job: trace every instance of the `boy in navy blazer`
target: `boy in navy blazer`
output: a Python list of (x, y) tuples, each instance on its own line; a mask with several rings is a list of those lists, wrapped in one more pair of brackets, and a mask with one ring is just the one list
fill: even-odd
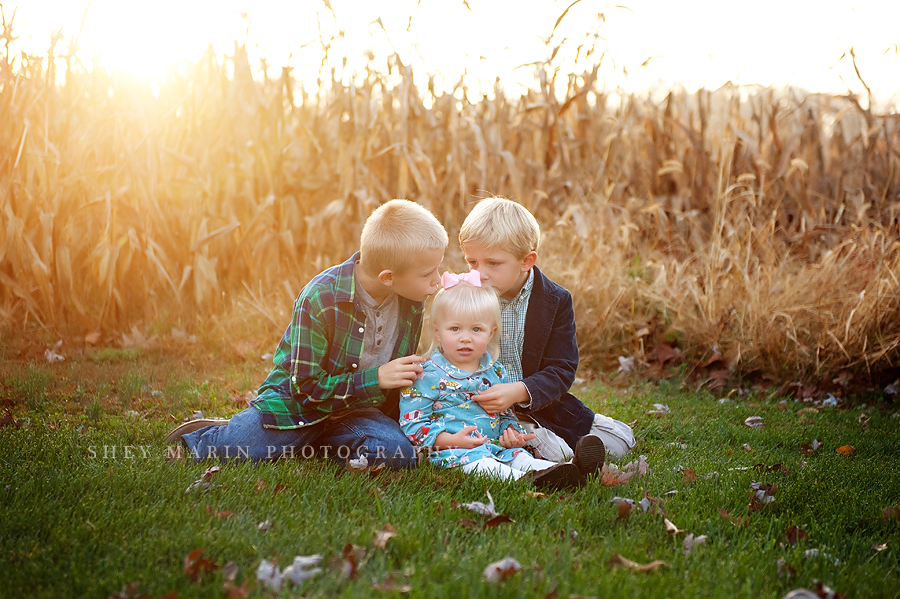
[[(570, 293), (544, 275), (536, 265), (540, 238), (540, 228), (534, 216), (520, 204), (503, 198), (488, 198), (478, 203), (465, 220), (460, 230), (459, 241), (469, 268), (481, 272), (482, 283), (494, 287), (500, 294), (503, 320), (500, 361), (507, 369), (512, 382), (496, 385), (474, 398), (489, 414), (511, 408), (561, 437), (574, 451), (575, 462), (585, 475), (594, 473), (602, 466), (606, 451), (601, 436), (616, 444), (615, 453), (625, 453), (633, 447), (634, 439), (627, 425), (594, 413), (568, 390), (574, 381), (579, 359), (573, 305)], [(613, 422), (618, 435), (610, 438), (599, 422)]]

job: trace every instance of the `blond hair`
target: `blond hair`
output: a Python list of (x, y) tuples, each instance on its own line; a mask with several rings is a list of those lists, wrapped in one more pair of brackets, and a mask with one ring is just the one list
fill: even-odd
[(540, 228), (534, 216), (522, 204), (503, 198), (495, 197), (485, 199), (478, 203), (467, 216), (460, 230), (459, 237), (460, 245), (464, 252), (468, 244), (482, 245), (486, 248), (499, 248), (514, 255), (519, 259), (523, 259), (529, 252), (537, 252), (540, 241)]
[[(459, 318), (469, 318), (473, 319), (484, 318), (488, 325), (495, 328), (495, 332), (488, 344), (487, 350), (494, 360), (499, 358), (499, 345), (501, 333), (501, 309), (498, 295), (494, 289), (488, 286), (481, 286), (477, 287), (467, 282), (460, 282), (447, 289), (442, 289), (436, 294), (432, 304), (430, 319), (433, 328), (437, 327), (439, 322), (450, 313)], [(432, 341), (430, 352), (438, 347), (438, 341), (436, 335)]]
[(448, 244), (448, 236), (443, 226), (431, 212), (417, 203), (408, 200), (396, 199), (384, 204), (371, 213), (366, 221), (360, 239), (360, 264), (364, 271), (371, 276), (376, 276), (384, 270), (390, 270), (396, 274), (403, 274), (419, 257), (422, 252), (437, 249), (445, 249)]

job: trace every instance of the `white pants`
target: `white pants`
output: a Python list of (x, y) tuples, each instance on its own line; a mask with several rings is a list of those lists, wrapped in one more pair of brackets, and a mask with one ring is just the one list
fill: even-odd
[(463, 471), (467, 473), (476, 472), (486, 474), (505, 480), (509, 479), (517, 480), (523, 476), (529, 471), (540, 471), (555, 465), (555, 463), (533, 457), (527, 450), (523, 450), (507, 464), (491, 458), (484, 458), (462, 466)]

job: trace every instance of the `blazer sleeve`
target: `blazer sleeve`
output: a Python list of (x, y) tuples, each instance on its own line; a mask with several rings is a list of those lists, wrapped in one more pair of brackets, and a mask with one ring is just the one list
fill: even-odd
[[(500, 420), (499, 431), (501, 435), (505, 430), (511, 426), (518, 432), (525, 433), (524, 429), (521, 425), (512, 409), (507, 409), (499, 414)], [(498, 362), (497, 363), (500, 367), (500, 376), (495, 380), (491, 382), (494, 384), (509, 382), (509, 379), (506, 368)], [(492, 376), (491, 378), (496, 378)]]
[(575, 318), (571, 294), (563, 289), (551, 328), (544, 355), (540, 357), (539, 369), (533, 374), (524, 378), (523, 381), (531, 397), (531, 404), (526, 411), (538, 411), (558, 401), (561, 396), (566, 393), (574, 382), (579, 359), (576, 332)]

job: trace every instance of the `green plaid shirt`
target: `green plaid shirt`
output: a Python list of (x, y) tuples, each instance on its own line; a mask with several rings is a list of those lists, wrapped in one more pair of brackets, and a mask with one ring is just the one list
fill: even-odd
[[(362, 353), (366, 319), (360, 299), (355, 296), (355, 263), (359, 256), (359, 252), (347, 261), (316, 276), (303, 289), (295, 302), (291, 321), (274, 354), (274, 368), (260, 388), (258, 398), (251, 404), (261, 412), (263, 427), (278, 429), (298, 428), (320, 422), (332, 415), (361, 408), (382, 406), (387, 398), (378, 383), (378, 367), (358, 370)], [(414, 353), (422, 330), (423, 304), (399, 297), (398, 335), (391, 359)]]

